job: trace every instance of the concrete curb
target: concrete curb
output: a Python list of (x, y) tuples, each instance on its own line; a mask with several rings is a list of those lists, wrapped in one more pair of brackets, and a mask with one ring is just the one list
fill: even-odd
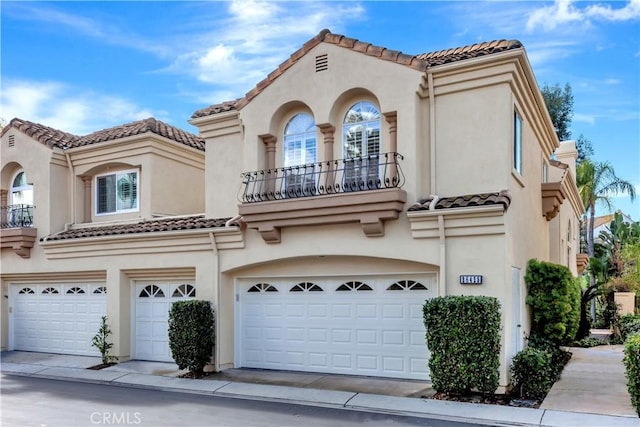
[(210, 395), (215, 397), (236, 398), (277, 402), (309, 406), (319, 406), (388, 414), (499, 426), (584, 427), (640, 427), (640, 418), (580, 413), (554, 410), (523, 408), (495, 405), (488, 405), (381, 395), (274, 385), (207, 380), (195, 380), (191, 379), (113, 371), (93, 371), (88, 369), (55, 367), (10, 363), (3, 363), (0, 369), (2, 374), (48, 379), (71, 381), (185, 393)]

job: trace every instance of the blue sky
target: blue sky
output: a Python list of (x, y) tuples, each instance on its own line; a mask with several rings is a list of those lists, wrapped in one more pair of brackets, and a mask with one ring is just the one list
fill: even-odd
[[(383, 2), (280, 2), (236, 1), (190, 2), (186, 1), (142, 2), (27, 2), (1, 1), (1, 72), (0, 117), (6, 121), (17, 116), (79, 135), (151, 116), (193, 132), (198, 131), (186, 122), (197, 108), (242, 96), (322, 28), (411, 55), (497, 39), (518, 39), (524, 44), (539, 85), (570, 83), (574, 94), (573, 138), (582, 134), (594, 143), (595, 160), (611, 162), (619, 176), (634, 183), (640, 196), (640, 0), (606, 2), (542, 1), (495, 2), (431, 1)], [(640, 221), (640, 201), (631, 202), (626, 196), (613, 198), (616, 207)]]

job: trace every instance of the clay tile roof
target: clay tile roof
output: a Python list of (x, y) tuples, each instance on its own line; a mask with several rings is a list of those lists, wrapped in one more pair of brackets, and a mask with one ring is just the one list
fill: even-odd
[(522, 48), (522, 44), (517, 40), (495, 40), (495, 41), (479, 43), (471, 45), (456, 48), (425, 53), (417, 56), (417, 58), (424, 62), (430, 67), (459, 61), (497, 53), (513, 49)]
[(113, 236), (117, 235), (132, 234), (150, 233), (213, 228), (224, 227), (226, 223), (231, 218), (205, 218), (201, 215), (196, 216), (172, 218), (143, 221), (133, 224), (111, 225), (99, 226), (66, 230), (62, 232), (43, 237), (40, 241), (54, 241), (95, 237)]
[(563, 169), (567, 169), (569, 167), (568, 164), (555, 160), (552, 159), (549, 161), (550, 165)]
[(99, 131), (83, 136), (79, 136), (71, 134), (40, 124), (17, 118), (13, 118), (3, 130), (2, 135), (8, 128), (16, 128), (27, 135), (51, 148), (55, 147), (64, 149), (94, 144), (145, 133), (150, 132), (188, 146), (204, 151), (205, 147), (204, 139), (200, 137), (165, 123), (154, 118), (149, 118)]
[(191, 118), (195, 118), (207, 116), (221, 113), (229, 111), (236, 110), (237, 108), (237, 103), (242, 99), (240, 98), (233, 101), (229, 101), (218, 104), (212, 105), (208, 107), (198, 110), (192, 114)]
[(143, 134), (149, 132), (172, 140), (199, 150), (204, 151), (206, 147), (202, 138), (153, 118), (148, 118), (142, 120), (98, 131), (81, 137), (72, 144), (73, 147), (84, 146), (118, 139), (131, 136)]
[(78, 136), (68, 133), (40, 124), (17, 118), (13, 118), (3, 130), (2, 135), (9, 129), (14, 127), (35, 140), (44, 144), (51, 148), (57, 147), (63, 149), (70, 147), (72, 143), (78, 139)]
[[(505, 212), (510, 207), (511, 197), (507, 189), (499, 192), (476, 194), (448, 197), (443, 197), (438, 199), (435, 205), (434, 209), (447, 209), (469, 207), (495, 205), (502, 204)], [(432, 196), (418, 201), (411, 206), (407, 211), (423, 211), (428, 210), (434, 199)]]
[(234, 109), (240, 109), (261, 92), (296, 62), (317, 45), (323, 42), (403, 65), (423, 72), (429, 67), (492, 54), (522, 47), (521, 43), (516, 40), (499, 40), (417, 55), (408, 55), (401, 52), (364, 42), (341, 35), (332, 33), (327, 29), (323, 29), (320, 33), (308, 41), (299, 49), (292, 54), (263, 80), (241, 98), (236, 100), (214, 105), (193, 112), (192, 119), (217, 114)]

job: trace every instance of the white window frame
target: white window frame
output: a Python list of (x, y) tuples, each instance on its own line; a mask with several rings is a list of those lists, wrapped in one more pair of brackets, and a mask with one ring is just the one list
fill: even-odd
[[(33, 205), (34, 203), (33, 196), (34, 198), (34, 189), (32, 184), (28, 183), (28, 175), (24, 169), (21, 169), (15, 172), (11, 178), (11, 186), (9, 196), (9, 205), (23, 204), (28, 205)], [(26, 177), (27, 181), (26, 185), (20, 186), (14, 186), (15, 179), (22, 173)], [(18, 203), (14, 198), (14, 194), (19, 192), (25, 195), (30, 193), (30, 197), (28, 196), (23, 200)]]
[(513, 140), (512, 144), (513, 156), (513, 168), (516, 173), (521, 176), (523, 175), (523, 155), (522, 132), (522, 126), (523, 122), (522, 117), (519, 113), (517, 109), (514, 109), (512, 126), (513, 128)]
[[(342, 123), (342, 156), (344, 159), (358, 157), (366, 157), (370, 155), (379, 155), (382, 151), (382, 115), (380, 112), (380, 108), (373, 102), (366, 100), (360, 100), (349, 107), (345, 112)], [(377, 152), (369, 152), (369, 139), (365, 131), (362, 136), (361, 147), (361, 152), (357, 155), (348, 152), (347, 147), (347, 136), (349, 129), (363, 125), (367, 131), (367, 127), (377, 128), (378, 133)], [(372, 119), (355, 122), (348, 121), (348, 115), (352, 110), (369, 106), (371, 106), (377, 112), (377, 116)]]
[[(283, 167), (290, 167), (316, 163), (318, 157), (317, 132), (314, 118), (310, 113), (302, 112), (294, 115), (288, 120), (285, 126), (283, 136)], [(297, 125), (299, 126), (298, 119), (310, 119), (310, 126), (305, 129), (294, 129), (293, 132), (289, 132), (290, 128)], [(294, 153), (298, 151), (300, 161), (292, 160), (298, 156), (289, 156)], [(304, 122), (299, 123), (304, 125)]]
[[(140, 186), (140, 171), (137, 169), (130, 169), (126, 170), (123, 170), (101, 174), (94, 177), (94, 198), (95, 206), (94, 210), (96, 216), (119, 214), (131, 212), (137, 212), (141, 209), (139, 208)], [(135, 207), (127, 209), (117, 209), (118, 190), (118, 186), (117, 182), (119, 177), (131, 173), (135, 173), (136, 186), (135, 203)], [(99, 212), (99, 202), (100, 198), (99, 189), (99, 179), (108, 176), (115, 176), (116, 187), (115, 189), (116, 197), (115, 208), (113, 211), (103, 212)]]

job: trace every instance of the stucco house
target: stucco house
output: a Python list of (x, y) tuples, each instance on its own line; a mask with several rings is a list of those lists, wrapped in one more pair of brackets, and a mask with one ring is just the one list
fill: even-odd
[[(242, 98), (197, 110), (189, 121), (199, 129), (199, 137), (151, 119), (79, 137), (16, 118), (2, 131), (2, 204), (10, 207), (2, 213), (2, 348), (93, 355), (86, 337), (94, 335), (100, 315), (107, 313), (113, 334), (113, 354), (123, 359), (170, 360), (166, 331), (168, 305), (176, 298), (210, 299), (216, 311), (215, 368), (246, 367), (419, 379), (429, 379), (421, 304), (430, 297), (459, 294), (495, 296), (502, 305), (501, 386), (507, 386), (510, 357), (522, 348), (527, 330), (524, 275), (527, 261), (534, 258), (560, 263), (578, 274), (579, 218), (583, 210), (575, 183), (575, 142), (559, 143), (522, 44), (503, 40), (418, 55), (405, 54), (322, 30)], [(32, 222), (16, 224), (16, 205), (35, 206), (24, 210)]]

